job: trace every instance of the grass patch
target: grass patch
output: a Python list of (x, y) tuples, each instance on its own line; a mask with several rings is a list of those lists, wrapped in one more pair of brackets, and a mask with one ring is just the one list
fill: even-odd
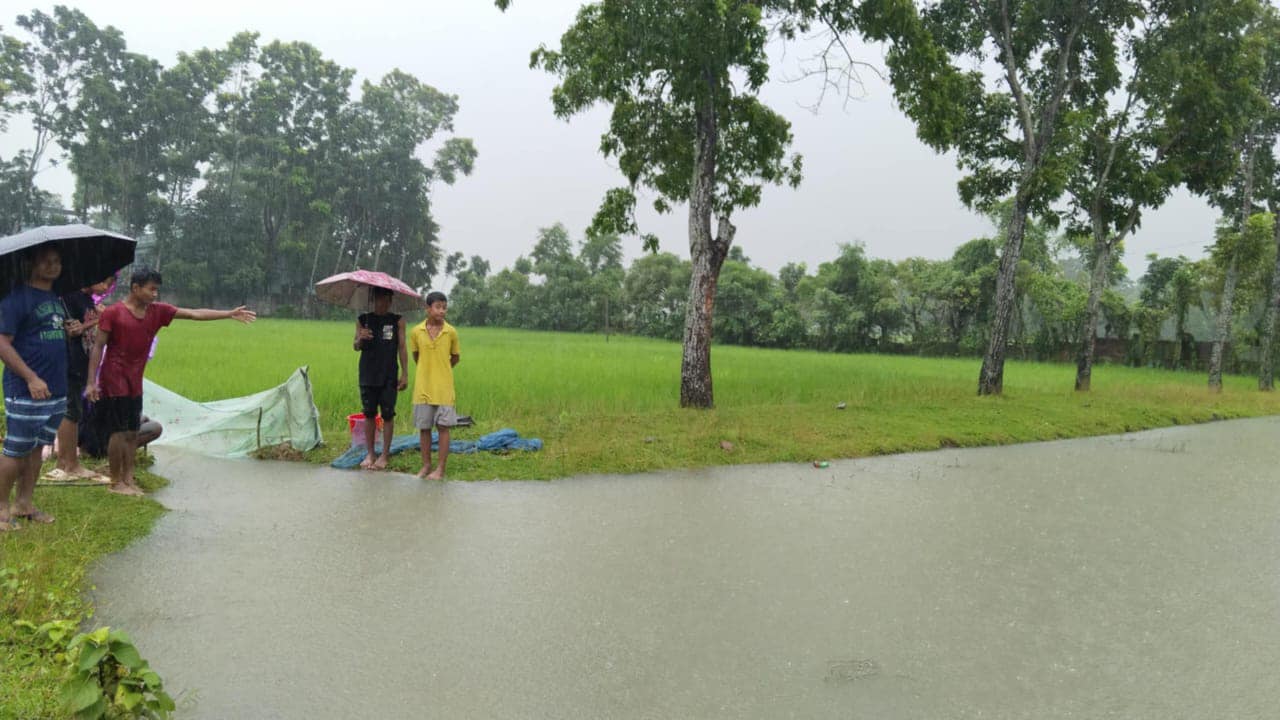
[[(146, 535), (164, 510), (160, 504), (149, 498), (129, 498), (113, 494), (100, 487), (36, 487), (35, 503), (58, 518), (52, 525), (25, 524), (21, 531), (0, 534), (0, 719), (64, 718), (57, 691), (65, 669), (51, 652), (38, 650), (28, 631), (14, 624), (23, 620), (38, 625), (51, 620), (68, 620), (81, 625), (93, 617), (93, 608), (87, 596), (87, 574), (94, 561)], [(150, 491), (163, 486), (165, 481), (140, 466), (136, 472), (140, 486)]]
[[(1209, 394), (1204, 375), (1112, 366), (1095, 368), (1092, 394), (1075, 394), (1073, 365), (1011, 362), (1006, 367), (1004, 397), (976, 397), (979, 360), (833, 354), (719, 346), (712, 351), (717, 409), (694, 412), (678, 410), (680, 345), (641, 338), (460, 327), (463, 360), (456, 373), (460, 412), (475, 417), (477, 427), (454, 431), (467, 440), (506, 426), (546, 442), (543, 452), (452, 457), (449, 474), (456, 479), (546, 479), (584, 473), (622, 473), (667, 468), (856, 457), (895, 452), (1079, 437), (1280, 412), (1280, 397), (1257, 392), (1253, 378), (1229, 377), (1222, 395)], [(163, 331), (149, 378), (197, 401), (247, 395), (283, 381), (296, 366), (309, 365), (327, 445), (306, 455), (313, 462), (329, 462), (349, 446), (346, 416), (359, 411), (355, 353), (350, 349), (351, 323), (265, 319), (247, 328), (231, 323), (177, 323)], [(408, 432), (412, 395), (404, 392), (397, 407), (399, 433)], [(393, 470), (417, 471), (418, 457), (393, 457)], [(732, 452), (721, 449), (722, 439), (734, 444)]]

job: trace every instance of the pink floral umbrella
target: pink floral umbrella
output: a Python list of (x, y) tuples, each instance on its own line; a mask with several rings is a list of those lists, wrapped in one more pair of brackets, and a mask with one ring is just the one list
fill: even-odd
[(415, 290), (400, 280), (382, 272), (357, 270), (331, 276), (316, 283), (315, 288), (317, 298), (325, 302), (363, 312), (371, 312), (374, 308), (372, 288), (384, 288), (393, 291), (391, 312), (404, 313), (422, 309), (425, 301)]

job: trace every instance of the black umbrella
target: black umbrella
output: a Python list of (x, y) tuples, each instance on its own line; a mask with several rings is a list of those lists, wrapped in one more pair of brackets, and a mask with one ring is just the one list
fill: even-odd
[(110, 277), (117, 271), (133, 262), (136, 243), (134, 239), (81, 224), (71, 224), (39, 227), (0, 239), (0, 297), (7, 295), (30, 276), (30, 256), (24, 250), (49, 242), (55, 243), (62, 252), (62, 273), (53, 286), (55, 293), (64, 294), (94, 284)]

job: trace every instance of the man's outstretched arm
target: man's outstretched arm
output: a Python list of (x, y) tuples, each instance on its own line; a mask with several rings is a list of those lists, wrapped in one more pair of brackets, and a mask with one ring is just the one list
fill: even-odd
[(243, 306), (230, 310), (196, 309), (178, 308), (174, 316), (177, 319), (184, 319), (200, 321), (207, 321), (227, 319), (234, 319), (246, 324), (256, 321), (256, 313)]

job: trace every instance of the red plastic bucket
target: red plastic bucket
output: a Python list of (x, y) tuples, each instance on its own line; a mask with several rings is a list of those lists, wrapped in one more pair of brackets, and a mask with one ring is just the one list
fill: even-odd
[[(366, 416), (362, 413), (348, 415), (348, 422), (352, 440), (353, 442), (361, 444), (365, 443), (365, 438), (364, 434), (365, 430)], [(381, 432), (383, 425), (383, 421), (380, 415), (375, 418), (375, 424), (376, 432)]]

